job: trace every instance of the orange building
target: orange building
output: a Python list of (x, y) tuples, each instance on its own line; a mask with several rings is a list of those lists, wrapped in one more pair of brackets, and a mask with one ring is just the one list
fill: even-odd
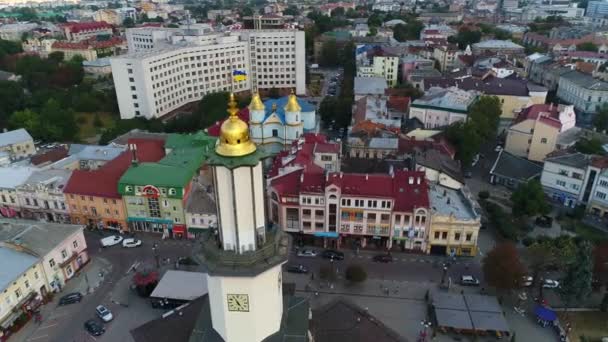
[(164, 142), (157, 140), (132, 139), (128, 142), (137, 146), (134, 154), (130, 151), (125, 151), (116, 158), (96, 170), (89, 171), (83, 170), (75, 170), (64, 190), (66, 201), (68, 205), (72, 223), (77, 224), (85, 224), (92, 227), (111, 229), (127, 230), (126, 217), (126, 211), (121, 196), (118, 192), (118, 180), (131, 165), (134, 158), (141, 162), (155, 162), (164, 157)]

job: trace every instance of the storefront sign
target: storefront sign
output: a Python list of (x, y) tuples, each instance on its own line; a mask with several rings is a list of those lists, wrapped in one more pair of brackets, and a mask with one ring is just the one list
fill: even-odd
[(339, 234), (336, 232), (315, 232), (314, 235), (316, 237), (325, 237), (334, 238), (338, 238)]

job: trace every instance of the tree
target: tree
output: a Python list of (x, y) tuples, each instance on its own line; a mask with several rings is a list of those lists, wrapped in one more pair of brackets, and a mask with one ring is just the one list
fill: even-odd
[(269, 90), (269, 94), (268, 94), (270, 98), (277, 99), (280, 97), (280, 93), (279, 89), (273, 87)]
[(585, 42), (578, 44), (576, 47), (578, 51), (589, 51), (596, 52), (598, 51), (598, 47), (595, 43), (591, 42)]
[(394, 38), (398, 41), (403, 42), (409, 40), (416, 40), (420, 38), (420, 33), (424, 27), (424, 24), (420, 21), (414, 19), (409, 21), (405, 24), (398, 24), (393, 27)]
[(158, 272), (151, 270), (147, 270), (143, 270), (138, 272), (133, 276), (133, 282), (135, 286), (138, 295), (145, 298), (150, 296), (150, 295), (154, 290), (159, 280), (159, 276)]
[(583, 138), (577, 141), (575, 145), (576, 151), (586, 154), (603, 154), (605, 153), (602, 142), (597, 138), (594, 137), (590, 138)]
[(331, 11), (331, 17), (341, 17), (345, 16), (345, 9), (342, 7), (337, 7)]
[(513, 214), (518, 217), (525, 216), (533, 216), (539, 214), (545, 214), (550, 211), (550, 207), (546, 200), (545, 194), (543, 191), (542, 186), (538, 180), (531, 180), (526, 183), (521, 183), (511, 197), (512, 209)]
[(296, 5), (291, 5), (287, 7), (283, 12), (284, 15), (298, 16), (300, 13)]
[(603, 242), (603, 243), (596, 245), (593, 251), (594, 262), (593, 263), (594, 266), (593, 271), (595, 279), (599, 282), (603, 284), (608, 283), (608, 242)]
[(526, 270), (519, 257), (517, 249), (514, 243), (510, 242), (505, 242), (499, 244), (484, 257), (482, 267), (485, 279), (492, 286), (501, 291), (507, 291), (521, 286), (521, 278), (525, 275)]
[(553, 249), (549, 244), (537, 242), (527, 247), (525, 254), (529, 269), (532, 271), (532, 276), (535, 281), (539, 276), (548, 268), (556, 263), (557, 261), (556, 255), (553, 253)]
[(64, 52), (60, 51), (54, 51), (56, 52), (52, 52), (47, 56), (48, 60), (56, 64), (60, 64), (64, 59)]
[(229, 92), (217, 92), (205, 95), (201, 100), (198, 105), (197, 111), (194, 114), (199, 121), (195, 127), (204, 128), (211, 126), (216, 122), (227, 117), (227, 105), (229, 97)]
[(323, 43), (321, 53), (320, 60), (320, 64), (325, 67), (336, 67), (339, 63), (338, 50), (336, 40), (331, 39)]
[(495, 140), (502, 111), (502, 105), (499, 98), (496, 96), (482, 96), (470, 107), (467, 120), (472, 121), (485, 143)]
[(608, 131), (608, 104), (603, 104), (599, 109), (598, 107), (598, 111), (593, 119), (593, 124), (595, 128), (599, 131)]
[(354, 265), (349, 265), (346, 269), (345, 274), (345, 278), (349, 281), (355, 283), (359, 283), (365, 281), (367, 278), (367, 274), (365, 270), (362, 266), (357, 264), (352, 264)]
[(18, 110), (22, 110), (24, 106), (26, 98), (25, 96), (23, 87), (17, 82), (9, 81), (0, 81), (0, 127), (4, 127), (9, 118), (12, 113)]
[(135, 21), (130, 17), (128, 17), (124, 19), (122, 25), (126, 28), (131, 28), (135, 27)]
[(372, 26), (379, 27), (382, 25), (383, 21), (383, 15), (375, 12), (370, 15), (367, 22), (368, 26)]
[(456, 150), (456, 156), (458, 160), (460, 160), (463, 166), (470, 166), (473, 158), (479, 151), (483, 142), (483, 138), (472, 120), (465, 122), (457, 122), (449, 126), (446, 130), (446, 137), (455, 148)]
[(512, 38), (512, 37), (511, 33), (505, 30), (500, 29), (496, 29), (492, 32), (494, 32), (494, 38), (500, 40), (511, 40)]
[(592, 289), (593, 264), (591, 244), (587, 241), (581, 241), (578, 246), (578, 249), (574, 261), (567, 269), (566, 274), (561, 283), (557, 291), (567, 309), (577, 302), (580, 302), (590, 294)]
[(378, 29), (376, 27), (372, 26), (370, 27), (369, 28), (369, 34), (368, 32), (367, 36), (372, 37), (376, 36), (378, 31)]
[(8, 122), (11, 129), (16, 129), (23, 128), (27, 130), (32, 136), (38, 139), (42, 139), (40, 118), (39, 114), (29, 109), (26, 109), (22, 111), (17, 111), (13, 113), (10, 117)]
[(478, 42), (481, 40), (482, 34), (480, 31), (472, 30), (466, 27), (460, 29), (457, 35), (448, 37), (448, 41), (452, 43), (457, 43), (460, 49), (464, 49), (468, 46)]

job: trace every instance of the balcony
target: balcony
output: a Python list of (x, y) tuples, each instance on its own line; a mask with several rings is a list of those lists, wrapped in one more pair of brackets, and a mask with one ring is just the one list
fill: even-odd
[(266, 239), (264, 243), (258, 245), (256, 250), (239, 254), (234, 251), (228, 250), (223, 250), (219, 245), (212, 232), (208, 232), (202, 237), (200, 242), (194, 248), (194, 256), (204, 267), (207, 272), (211, 275), (246, 276), (254, 276), (260, 274), (268, 269), (286, 261), (288, 255), (289, 243), (289, 236), (278, 229), (276, 228), (266, 232)]

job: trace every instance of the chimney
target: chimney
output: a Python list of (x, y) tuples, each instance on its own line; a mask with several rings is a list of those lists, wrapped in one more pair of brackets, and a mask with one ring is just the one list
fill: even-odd
[(369, 176), (367, 173), (365, 176), (366, 182), (369, 178)]
[(138, 165), (137, 152), (137, 145), (135, 144), (129, 144), (129, 148), (132, 154), (132, 164), (133, 166), (137, 166)]
[(343, 172), (340, 172), (340, 177), (342, 180), (343, 174)]

